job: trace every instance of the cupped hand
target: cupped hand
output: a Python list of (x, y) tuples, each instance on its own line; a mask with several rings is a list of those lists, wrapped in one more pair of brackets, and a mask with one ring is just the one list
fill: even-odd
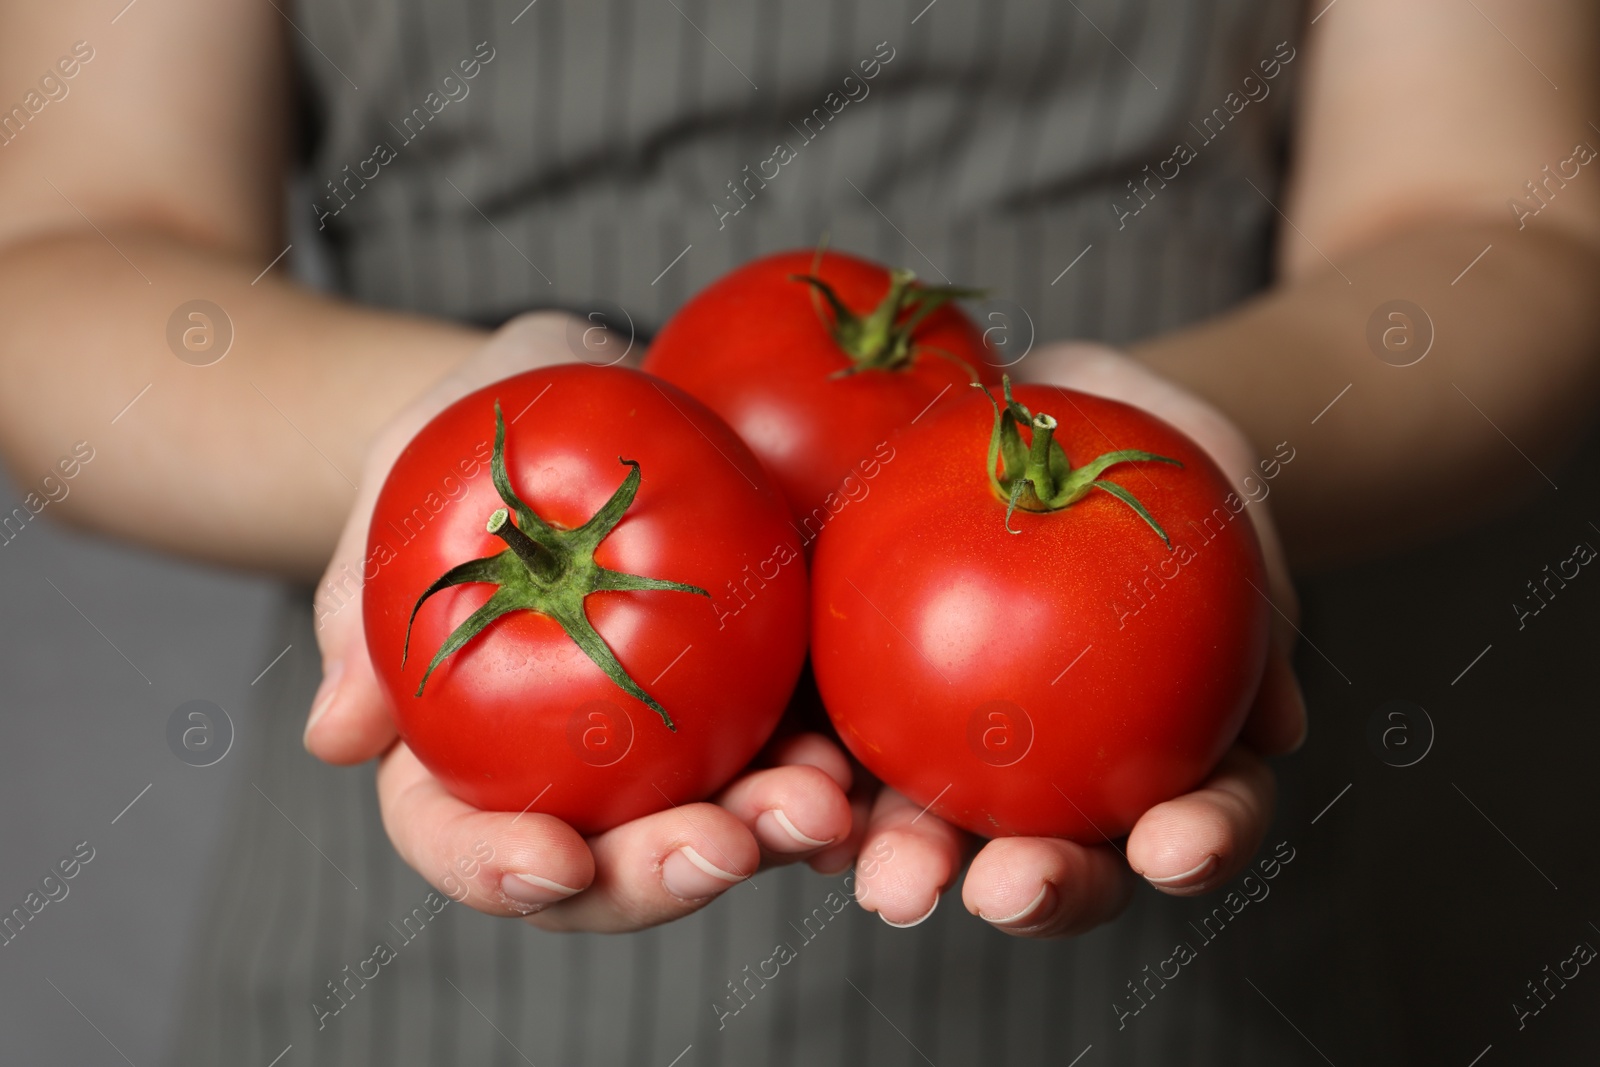
[[(1196, 895), (1224, 886), (1250, 861), (1267, 828), (1275, 797), (1274, 777), (1263, 758), (1293, 750), (1304, 740), (1306, 708), (1290, 664), (1298, 608), (1288, 568), (1264, 499), (1246, 507), (1265, 553), (1274, 625), (1263, 679), (1237, 743), (1198, 789), (1149, 809), (1135, 824), (1124, 845), (1110, 840), (1089, 846), (1054, 838), (1000, 838), (983, 845), (971, 862), (961, 891), (965, 908), (1007, 933), (1030, 937), (1074, 936), (1115, 917), (1129, 900), (1139, 877), (1168, 895)], [(952, 885), (975, 840), (886, 787), (876, 796), (865, 831), (857, 873), (857, 901), (894, 926), (915, 925), (932, 913), (943, 890)], [(1237, 487), (1248, 474), (1260, 479), (1255, 450), (1219, 411), (1139, 363), (1100, 345), (1073, 343), (1041, 349), (1015, 368), (1022, 380), (1103, 395), (1144, 408), (1184, 431), (1208, 452)]]
[(851, 839), (851, 767), (836, 745), (814, 733), (782, 737), (712, 802), (679, 805), (586, 839), (567, 824), (532, 807), (524, 813), (481, 811), (452, 796), (399, 739), (366, 649), (359, 596), (349, 596), (350, 575), (359, 575), (374, 503), (385, 476), (407, 443), (438, 411), (475, 389), (523, 371), (605, 351), (584, 322), (554, 312), (523, 315), (500, 329), (482, 348), (390, 423), (371, 447), (356, 502), (317, 594), (316, 615), (325, 676), (308, 718), (304, 744), (314, 755), (333, 764), (353, 764), (380, 756), (377, 784), (384, 825), (399, 855), (440, 891), (487, 914), (521, 916), (544, 928), (612, 932), (643, 928), (692, 912), (765, 866), (806, 859), (825, 871), (848, 865), (840, 847)]

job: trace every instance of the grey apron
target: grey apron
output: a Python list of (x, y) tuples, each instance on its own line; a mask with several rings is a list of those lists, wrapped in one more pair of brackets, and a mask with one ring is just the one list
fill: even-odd
[[(1018, 344), (1077, 336), (1123, 343), (1219, 312), (1265, 285), (1291, 89), (1301, 66), (1298, 6), (1249, 0), (835, 2), (331, 0), (294, 9), (306, 115), (309, 186), (296, 225), (325, 242), (337, 288), (365, 303), (491, 324), (535, 306), (595, 311), (644, 335), (700, 286), (751, 256), (819, 241), (994, 293), (982, 312)], [(1239, 979), (1272, 987), (1274, 969), (1317, 954), (1327, 933), (1312, 922), (1294, 939), (1249, 911), (1236, 918), (1256, 931), (1203, 935), (1214, 902), (1170, 901), (1144, 891), (1121, 920), (1073, 942), (1031, 943), (1003, 937), (965, 913), (953, 891), (928, 923), (902, 932), (852, 905), (835, 914), (824, 903), (841, 882), (799, 868), (765, 873), (689, 919), (629, 936), (551, 935), (444, 904), (395, 857), (380, 827), (370, 771), (321, 767), (298, 743), (317, 669), (306, 604), (283, 623), (294, 662), (258, 709), (253, 788), (242, 790), (181, 1038), (184, 1064), (431, 1064), (915, 1064), (1312, 1063), (1322, 1060)], [(729, 990), (772, 954), (783, 941), (798, 957), (724, 1015)], [(1186, 940), (1198, 959), (1159, 991), (1145, 979)], [(394, 955), (370, 981), (350, 981), (381, 941)], [(1276, 899), (1250, 906), (1290, 917), (1291, 864)], [(1328, 836), (1323, 856), (1348, 847)]]

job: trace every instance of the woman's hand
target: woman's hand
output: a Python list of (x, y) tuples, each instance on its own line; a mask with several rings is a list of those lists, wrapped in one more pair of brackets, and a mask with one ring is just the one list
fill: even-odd
[[(1032, 938), (1080, 934), (1116, 916), (1130, 899), (1136, 874), (1169, 895), (1194, 895), (1222, 887), (1249, 862), (1267, 828), (1275, 796), (1274, 776), (1261, 757), (1293, 750), (1304, 740), (1306, 708), (1290, 665), (1297, 605), (1284, 556), (1264, 502), (1255, 500), (1247, 509), (1265, 553), (1275, 622), (1264, 678), (1238, 742), (1204, 783), (1193, 792), (1155, 806), (1141, 817), (1122, 846), (1112, 841), (1090, 846), (1053, 838), (1003, 838), (987, 842), (972, 861), (962, 891), (965, 908), (1008, 933)], [(887, 787), (876, 797), (865, 833), (862, 854), (891, 857), (858, 871), (857, 901), (895, 926), (913, 925), (932, 913), (940, 893), (954, 881), (973, 840)], [(1246, 474), (1258, 474), (1256, 454), (1239, 431), (1217, 410), (1135, 361), (1099, 345), (1067, 344), (1039, 350), (1017, 367), (1018, 378), (1112, 397), (1144, 408), (1183, 430), (1208, 451), (1236, 486)]]
[[(714, 802), (687, 804), (641, 818), (587, 839), (554, 816), (481, 811), (453, 797), (398, 737), (366, 650), (359, 595), (334, 608), (326, 580), (318, 591), (317, 618), (325, 674), (308, 719), (304, 743), (313, 754), (333, 764), (350, 764), (381, 756), (377, 782), (385, 827), (398, 853), (437, 889), (488, 914), (526, 916), (537, 926), (554, 929), (616, 932), (656, 925), (691, 912), (764, 866), (806, 859), (823, 870), (843, 869), (854, 854), (840, 847), (851, 838), (851, 767), (836, 745), (813, 733), (790, 736), (771, 743), (757, 766), (729, 785)], [(485, 346), (393, 421), (375, 441), (363, 473), (361, 488), (327, 572), (329, 579), (359, 572), (374, 501), (390, 468), (407, 443), (437, 412), (476, 388), (529, 369), (572, 360), (584, 351), (603, 351), (583, 322), (555, 312), (523, 315), (498, 331)]]

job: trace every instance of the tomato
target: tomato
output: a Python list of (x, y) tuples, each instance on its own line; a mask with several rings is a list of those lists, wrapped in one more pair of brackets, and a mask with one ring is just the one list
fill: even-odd
[(687, 389), (729, 422), (774, 474), (809, 545), (852, 486), (847, 477), (860, 481), (891, 430), (917, 421), (930, 406), (960, 396), (972, 380), (997, 381), (980, 333), (951, 299), (968, 291), (915, 285), (911, 275), (838, 252), (790, 251), (755, 260), (724, 276), (690, 300), (662, 328), (646, 353), (643, 368)]
[(896, 439), (897, 458), (883, 469), (869, 498), (841, 512), (823, 532), (813, 556), (812, 664), (824, 702), (846, 746), (877, 776), (941, 818), (982, 835), (1060, 836), (1091, 844), (1125, 833), (1146, 809), (1197, 786), (1237, 735), (1264, 670), (1270, 621), (1263, 558), (1242, 501), (1202, 449), (1169, 424), (1124, 403), (1050, 387), (1021, 386), (1014, 407), (997, 408), (977, 389)]
[[(453, 794), (481, 809), (552, 813), (587, 834), (712, 793), (748, 762), (775, 728), (803, 663), (808, 609), (805, 562), (786, 507), (762, 466), (725, 423), (681, 390), (633, 370), (570, 365), (524, 373), (471, 394), (440, 413), (408, 444), (381, 489), (369, 533), (363, 605), (370, 656), (404, 741)], [(505, 473), (504, 492), (495, 485), (496, 456)]]

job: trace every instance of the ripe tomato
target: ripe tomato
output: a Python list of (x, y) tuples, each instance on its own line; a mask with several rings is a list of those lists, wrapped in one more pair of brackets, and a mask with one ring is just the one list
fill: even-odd
[[(410, 442), (384, 482), (370, 528), (363, 604), (369, 652), (405, 742), (452, 793), (482, 809), (553, 813), (586, 834), (713, 792), (751, 759), (777, 724), (805, 656), (806, 566), (785, 505), (758, 461), (721, 420), (681, 390), (633, 370), (569, 365), (525, 373), (471, 394), (443, 411)], [(733, 584), (744, 596), (705, 594)]]
[(1264, 669), (1270, 621), (1263, 558), (1242, 501), (1201, 448), (1168, 424), (1120, 402), (1049, 387), (1023, 386), (1014, 391), (1019, 406), (994, 409), (991, 398), (970, 394), (896, 439), (897, 461), (885, 467), (869, 500), (843, 511), (821, 534), (813, 559), (813, 669), (826, 706), (849, 750), (882, 780), (950, 822), (982, 835), (1062, 836), (1090, 844), (1127, 832), (1143, 811), (1200, 783), (1238, 733)]
[(972, 380), (997, 381), (978, 329), (950, 299), (967, 291), (914, 285), (911, 276), (843, 253), (785, 252), (755, 260), (727, 274), (691, 299), (661, 329), (646, 354), (643, 368), (687, 389), (729, 422), (774, 474), (809, 544), (842, 500), (841, 485), (853, 473), (858, 481), (891, 430), (912, 423), (937, 400), (959, 397)]

